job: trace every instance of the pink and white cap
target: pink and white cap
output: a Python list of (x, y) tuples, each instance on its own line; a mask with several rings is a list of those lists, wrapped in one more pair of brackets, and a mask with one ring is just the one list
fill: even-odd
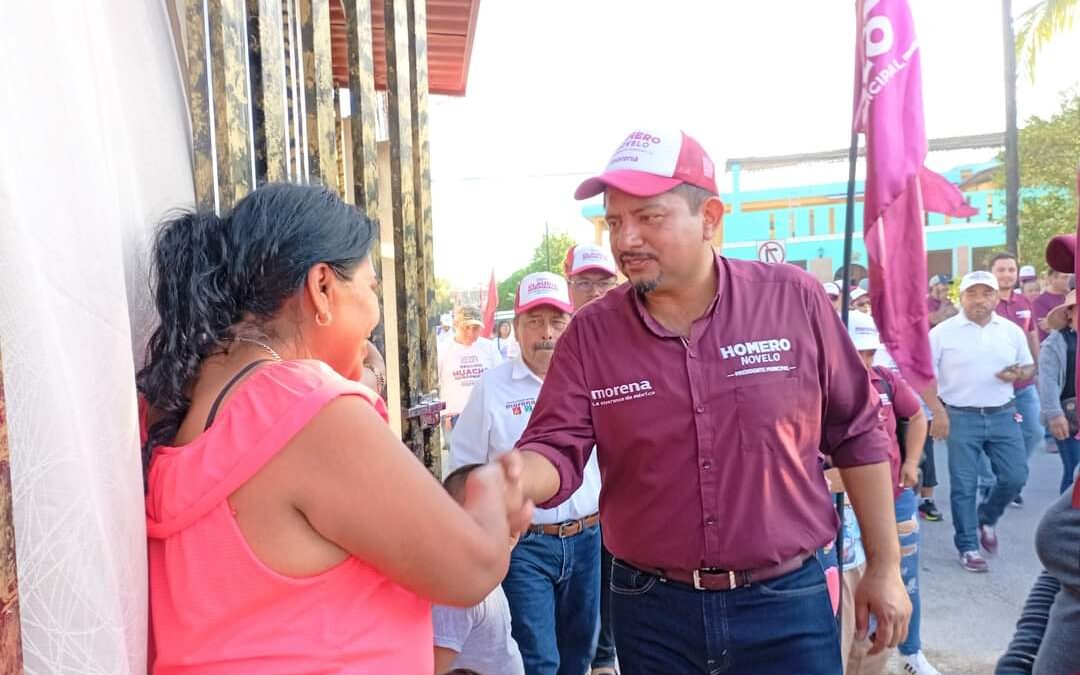
[(617, 274), (615, 262), (609, 250), (594, 244), (580, 244), (571, 247), (568, 251), (564, 264), (564, 272), (567, 277), (589, 271), (600, 271), (613, 276)]
[(540, 306), (547, 305), (568, 313), (573, 313), (574, 307), (570, 300), (568, 285), (564, 277), (548, 272), (537, 272), (528, 275), (523, 278), (519, 286), (515, 301), (515, 314), (518, 315)]
[(680, 131), (637, 130), (629, 134), (610, 159), (603, 173), (584, 181), (575, 192), (575, 199), (582, 200), (600, 194), (610, 187), (638, 197), (651, 197), (668, 191), (683, 183), (694, 185), (718, 194), (714, 163), (696, 140)]

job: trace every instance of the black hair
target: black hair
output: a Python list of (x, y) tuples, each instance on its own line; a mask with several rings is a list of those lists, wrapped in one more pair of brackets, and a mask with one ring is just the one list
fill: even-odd
[(690, 213), (695, 215), (700, 212), (705, 202), (714, 197), (718, 197), (718, 195), (707, 189), (703, 188), (687, 183), (681, 183), (670, 191), (681, 195), (686, 199)]
[(302, 286), (310, 269), (321, 262), (330, 266), (340, 279), (351, 279), (356, 267), (367, 257), (375, 236), (374, 226), (366, 216), (326, 188), (285, 184), (266, 184), (243, 198), (222, 218), (211, 212), (187, 211), (168, 217), (157, 229), (152, 261), (152, 290), (159, 322), (148, 342), (145, 366), (136, 374), (137, 389), (159, 416), (150, 427), (143, 453), (144, 469), (148, 467), (153, 447), (172, 442), (190, 404), (190, 384), (204, 358), (224, 349), (224, 345), (242, 329), (260, 330)]
[(1005, 251), (995, 254), (991, 259), (989, 265), (992, 270), (997, 261), (1004, 260), (1011, 260), (1015, 262), (1019, 265), (1018, 259), (1016, 255), (1010, 252)]
[(448, 474), (443, 481), (443, 486), (452, 497), (457, 501), (462, 501), (464, 488), (469, 474), (483, 465), (476, 463), (461, 466)]

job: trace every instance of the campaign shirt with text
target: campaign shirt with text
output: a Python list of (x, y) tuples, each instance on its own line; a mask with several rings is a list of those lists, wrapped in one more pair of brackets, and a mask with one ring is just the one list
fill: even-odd
[(878, 417), (880, 406), (865, 368), (818, 281), (796, 267), (716, 258), (717, 293), (710, 307), (693, 323), (688, 340), (665, 329), (648, 313), (639, 294), (627, 283), (580, 310), (561, 338), (529, 424), (518, 446), (545, 455), (559, 471), (561, 487), (545, 508), (559, 504), (576, 491), (594, 444), (603, 483), (600, 510), (606, 545), (615, 556), (640, 565), (688, 571), (704, 567), (741, 570), (771, 565), (817, 549), (833, 539), (839, 522), (822, 472), (823, 454), (841, 468), (889, 461), (889, 440)]

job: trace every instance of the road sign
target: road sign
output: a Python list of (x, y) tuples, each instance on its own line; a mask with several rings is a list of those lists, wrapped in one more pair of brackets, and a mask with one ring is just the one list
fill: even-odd
[(758, 250), (758, 260), (767, 263), (781, 263), (785, 262), (786, 256), (786, 249), (785, 245), (782, 241), (772, 240), (759, 243)]

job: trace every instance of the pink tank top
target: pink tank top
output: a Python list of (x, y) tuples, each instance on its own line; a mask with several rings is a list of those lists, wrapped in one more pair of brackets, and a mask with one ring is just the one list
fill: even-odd
[(380, 674), (425, 675), (433, 671), (432, 627), (429, 603), (399, 586), (361, 560), (351, 557), (329, 570), (311, 577), (291, 578), (267, 568), (250, 549), (235, 520), (227, 498), (275, 456), (328, 402), (341, 395), (358, 395), (371, 403), (386, 420), (386, 405), (368, 388), (342, 377), (320, 361), (291, 361), (263, 366), (236, 386), (209, 429), (185, 447), (158, 447), (149, 473), (147, 501), (151, 622), (155, 660), (151, 671), (156, 675)]

